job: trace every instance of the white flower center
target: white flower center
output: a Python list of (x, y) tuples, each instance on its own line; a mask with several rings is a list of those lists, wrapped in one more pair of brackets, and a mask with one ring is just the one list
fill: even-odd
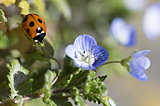
[(78, 51), (76, 51), (75, 54), (75, 58), (77, 58), (77, 60), (82, 61), (89, 64), (90, 66), (95, 62), (95, 58), (93, 54), (94, 53), (92, 53), (88, 51), (83, 51), (83, 53), (82, 53)]

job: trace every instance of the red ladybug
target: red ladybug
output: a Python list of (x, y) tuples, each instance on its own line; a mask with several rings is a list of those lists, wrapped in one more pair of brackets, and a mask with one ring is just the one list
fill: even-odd
[(22, 26), (24, 31), (27, 35), (28, 37), (32, 39), (36, 42), (41, 43), (43, 43), (43, 40), (46, 34), (46, 28), (44, 20), (38, 15), (36, 14), (31, 13), (33, 14), (31, 14), (25, 15), (22, 22)]

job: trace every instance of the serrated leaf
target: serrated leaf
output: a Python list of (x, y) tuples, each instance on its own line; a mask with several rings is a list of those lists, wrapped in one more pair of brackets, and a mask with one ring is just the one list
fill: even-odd
[(103, 75), (105, 76), (99, 76), (97, 77), (101, 80), (99, 81), (104, 81), (107, 77), (107, 75)]
[(18, 96), (18, 90), (17, 92), (15, 88), (14, 75), (17, 74), (19, 73), (17, 72), (21, 72), (25, 74), (26, 75), (30, 72), (22, 66), (20, 64), (18, 60), (17, 59), (13, 59), (11, 62), (11, 64), (7, 64), (8, 69), (10, 70), (9, 75), (7, 75), (9, 81), (9, 85), (11, 94), (10, 98), (12, 99), (16, 96)]
[(52, 3), (57, 6), (58, 10), (62, 13), (66, 20), (70, 20), (71, 18), (71, 14), (72, 16), (70, 8), (66, 0), (51, 0)]
[(26, 15), (29, 14), (29, 7), (30, 9), (29, 3), (25, 0), (24, 0), (20, 1), (20, 3), (18, 5), (20, 9), (21, 7), (21, 13), (22, 15)]
[(7, 22), (7, 18), (6, 18), (4, 13), (2, 9), (0, 9), (0, 23), (5, 22)]
[(83, 95), (86, 97), (84, 98), (90, 100), (88, 101), (93, 101), (94, 103), (99, 104), (101, 103), (105, 106), (116, 106), (116, 103), (111, 97), (107, 96), (103, 96), (99, 94), (94, 93), (91, 93)]

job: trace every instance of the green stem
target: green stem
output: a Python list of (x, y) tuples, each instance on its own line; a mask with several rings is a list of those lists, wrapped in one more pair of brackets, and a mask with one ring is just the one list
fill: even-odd
[(61, 72), (61, 64), (60, 63), (56, 58), (52, 57), (50, 58), (52, 59), (58, 64), (59, 68), (58, 73), (54, 80), (53, 80), (51, 85), (53, 85), (57, 80)]
[[(100, 67), (108, 64), (115, 63), (121, 63), (121, 61), (111, 61), (107, 62), (100, 66)], [(98, 68), (99, 68), (99, 67), (98, 66)]]

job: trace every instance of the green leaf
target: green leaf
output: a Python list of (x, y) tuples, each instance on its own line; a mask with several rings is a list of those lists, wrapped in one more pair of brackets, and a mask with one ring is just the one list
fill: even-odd
[(43, 97), (43, 101), (51, 106), (58, 106), (50, 99), (48, 98), (44, 99)]
[(35, 61), (40, 60), (40, 61), (44, 60), (44, 58), (41, 54), (40, 52), (36, 52), (36, 50), (34, 53), (34, 51), (30, 53), (27, 53), (27, 57), (25, 63), (26, 64), (29, 66), (33, 64)]
[(73, 87), (73, 93), (75, 96), (74, 97), (74, 101), (77, 106), (84, 106), (84, 101), (82, 95), (80, 95), (79, 89), (75, 87)]
[(51, 106), (48, 104), (44, 103), (42, 98), (36, 98), (38, 99), (33, 99), (28, 101), (23, 104), (23, 106)]
[[(60, 94), (61, 95), (52, 96), (52, 98), (51, 98), (57, 106), (72, 106), (72, 104), (68, 101), (68, 97), (64, 97)], [(59, 97), (56, 97), (57, 96)]]
[(52, 71), (48, 70), (45, 75), (45, 81), (43, 89), (44, 95), (44, 99), (43, 97), (44, 102), (51, 105), (52, 106), (56, 106), (56, 104), (52, 101), (50, 100), (51, 94), (52, 93), (51, 90), (52, 82), (56, 76), (56, 75), (55, 71), (54, 74)]
[(46, 67), (41, 67), (40, 71), (39, 69), (38, 72), (39, 73), (35, 73), (28, 75), (27, 79), (25, 79), (22, 83), (18, 85), (17, 89), (19, 90), (19, 94), (24, 95), (32, 94), (36, 92), (38, 92), (43, 88), (45, 80), (44, 82), (45, 77), (44, 79), (45, 76), (44, 76), (48, 69), (49, 69), (48, 66)]
[(20, 64), (18, 60), (17, 59), (13, 59), (11, 62), (11, 64), (7, 64), (7, 66), (9, 69), (10, 70), (9, 75), (7, 75), (9, 81), (9, 85), (11, 94), (10, 98), (12, 99), (16, 96), (18, 96), (18, 91), (16, 91), (15, 87), (15, 83), (14, 78), (15, 74), (18, 74), (18, 72), (21, 72), (25, 74), (26, 75), (30, 72), (22, 66)]
[(94, 103), (98, 103), (96, 104), (102, 103), (102, 102), (99, 97), (100, 96), (107, 96), (108, 94), (106, 87), (104, 83), (104, 81), (107, 76), (108, 75), (104, 76), (99, 76), (95, 78), (96, 72), (94, 71), (90, 71), (89, 75), (88, 76), (86, 82), (85, 80), (84, 88), (84, 92), (85, 92), (83, 96), (85, 97), (83, 98), (90, 100), (88, 101), (93, 101)]
[(50, 43), (46, 40), (44, 38), (43, 43), (42, 45), (41, 45), (37, 43), (36, 42), (36, 47), (38, 51), (40, 51), (43, 55), (45, 57), (50, 58), (54, 56), (54, 50)]
[(69, 80), (68, 81), (67, 87), (76, 86), (78, 86), (85, 82), (85, 80), (86, 80), (89, 73), (89, 70), (84, 70), (78, 69), (80, 70), (76, 73), (71, 75), (73, 76), (69, 78), (71, 79)]
[(64, 16), (66, 20), (70, 20), (71, 18), (71, 14), (72, 16), (70, 8), (66, 0), (51, 0), (51, 1), (58, 9), (63, 15)]
[(85, 92), (89, 92), (90, 90), (90, 86), (89, 85), (93, 78), (95, 77), (96, 73), (95, 71), (89, 71), (89, 75), (88, 75), (84, 85)]
[(1, 30), (0, 30), (0, 49), (4, 49), (8, 47), (9, 43), (9, 41), (6, 35), (3, 35), (3, 31)]
[(61, 73), (60, 74), (60, 75), (58, 79), (54, 85), (55, 88), (55, 86), (58, 87), (66, 87), (67, 85), (70, 81), (68, 81), (72, 79), (71, 76), (72, 78), (74, 73), (75, 75), (76, 71), (77, 73), (79, 69), (77, 67), (73, 67), (73, 63), (74, 65), (73, 60), (66, 56), (63, 61), (65, 62), (63, 62), (64, 66), (63, 64), (63, 69)]
[(5, 22), (7, 22), (7, 18), (6, 18), (4, 13), (2, 9), (0, 9), (0, 23)]

